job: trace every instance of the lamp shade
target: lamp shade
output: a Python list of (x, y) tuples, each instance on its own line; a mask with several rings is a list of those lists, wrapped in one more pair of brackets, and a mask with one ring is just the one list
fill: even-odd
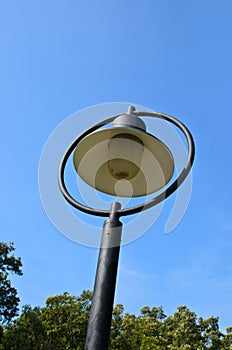
[(77, 146), (74, 152), (73, 160), (75, 169), (84, 182), (96, 189), (104, 193), (116, 196), (125, 197), (138, 197), (153, 193), (166, 185), (170, 180), (174, 171), (174, 162), (172, 154), (166, 145), (160, 140), (147, 132), (142, 128), (131, 127), (127, 125), (115, 124), (116, 126), (95, 131), (84, 137)]

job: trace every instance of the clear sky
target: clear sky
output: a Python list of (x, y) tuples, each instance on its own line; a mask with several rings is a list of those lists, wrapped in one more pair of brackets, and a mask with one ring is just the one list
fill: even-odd
[[(14, 285), (18, 289), (22, 304), (43, 305), (47, 297), (67, 291), (78, 296), (83, 289), (92, 289), (99, 250), (78, 244), (66, 238), (52, 225), (45, 212), (40, 199), (38, 181), (39, 160), (46, 141), (55, 128), (69, 116), (92, 105), (113, 102), (121, 102), (142, 105), (154, 110), (174, 115), (185, 123), (194, 135), (196, 146), (196, 160), (193, 171), (192, 197), (184, 218), (171, 234), (165, 234), (164, 230), (175, 196), (167, 200), (159, 218), (147, 233), (132, 243), (122, 247), (117, 285), (116, 302), (124, 304), (126, 311), (137, 313), (143, 305), (162, 305), (167, 314), (173, 313), (178, 305), (185, 304), (200, 316), (207, 317), (211, 315), (219, 316), (222, 329), (232, 324), (232, 277), (231, 158), (231, 134), (232, 28), (232, 4), (230, 0), (187, 1), (183, 0), (137, 0), (37, 1), (22, 0), (18, 1), (2, 1), (0, 5), (0, 37), (1, 53), (0, 57), (1, 165), (1, 241), (14, 241), (17, 255), (22, 257), (24, 277), (14, 278)], [(76, 131), (77, 136), (82, 129), (83, 123), (80, 119), (80, 127)], [(141, 214), (140, 221), (145, 220)]]

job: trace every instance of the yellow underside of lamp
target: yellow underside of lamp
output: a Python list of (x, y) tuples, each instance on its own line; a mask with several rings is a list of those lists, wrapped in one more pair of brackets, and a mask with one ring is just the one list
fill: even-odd
[[(166, 145), (161, 141), (149, 133), (136, 129), (124, 127), (115, 127), (98, 130), (88, 135), (77, 145), (73, 158), (75, 169), (84, 182), (96, 189), (104, 193), (116, 196), (125, 197), (138, 197), (153, 193), (164, 187), (171, 180), (174, 170), (174, 162), (172, 154)], [(119, 143), (121, 134), (126, 134), (132, 136), (132, 140), (128, 140), (130, 143), (128, 149), (132, 147), (138, 153), (138, 144), (133, 141), (133, 137), (137, 138), (141, 141), (140, 146), (142, 149), (138, 166), (139, 170), (136, 176), (128, 180), (124, 179), (119, 180), (110, 174), (109, 165), (109, 160), (112, 159), (109, 150), (109, 143), (111, 139), (117, 137)], [(120, 156), (123, 160), (130, 161), (130, 157), (126, 155), (126, 146), (117, 157), (117, 161)], [(121, 140), (124, 142), (125, 138)]]

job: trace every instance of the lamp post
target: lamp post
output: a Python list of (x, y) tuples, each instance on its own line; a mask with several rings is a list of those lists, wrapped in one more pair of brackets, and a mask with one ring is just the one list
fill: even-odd
[[(191, 169), (194, 158), (194, 143), (191, 133), (180, 121), (173, 117), (162, 113), (137, 111), (131, 105), (126, 113), (108, 118), (93, 126), (80, 135), (70, 146), (61, 160), (59, 171), (59, 186), (62, 194), (71, 205), (77, 209), (88, 214), (108, 218), (104, 223), (95, 281), (93, 297), (87, 331), (85, 350), (107, 350), (109, 339), (114, 298), (119, 255), (122, 230), (122, 224), (119, 219), (124, 216), (135, 214), (155, 206), (169, 196), (183, 183)], [(161, 193), (139, 205), (122, 209), (120, 203), (113, 202), (110, 210), (101, 210), (86, 206), (74, 199), (68, 191), (64, 179), (65, 168), (68, 160), (74, 150), (73, 163), (78, 175), (89, 185), (97, 190), (110, 195), (121, 197), (141, 197), (155, 192), (165, 187)], [(188, 155), (186, 163), (180, 175), (167, 187), (174, 173), (174, 160), (171, 152), (163, 142), (146, 131), (146, 125), (140, 117), (153, 117), (162, 119), (177, 126), (185, 136), (188, 146)], [(112, 122), (112, 126), (107, 128), (102, 127)], [(117, 187), (117, 183), (123, 185)]]

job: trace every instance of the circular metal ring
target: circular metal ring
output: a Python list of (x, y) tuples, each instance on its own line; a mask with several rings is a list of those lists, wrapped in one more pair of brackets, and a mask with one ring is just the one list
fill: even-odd
[[(178, 177), (169, 187), (159, 194), (153, 198), (143, 203), (133, 207), (129, 208), (122, 209), (118, 211), (118, 216), (125, 216), (138, 213), (142, 211), (152, 207), (158, 204), (175, 192), (179, 186), (183, 183), (190, 171), (194, 160), (195, 150), (194, 141), (192, 136), (190, 132), (186, 126), (181, 122), (177, 119), (169, 115), (161, 113), (155, 112), (136, 112), (132, 112), (137, 116), (150, 117), (154, 117), (165, 120), (177, 126), (183, 133), (187, 141), (188, 147), (188, 155), (186, 163), (182, 171)], [(96, 124), (81, 134), (70, 146), (67, 150), (62, 159), (60, 164), (58, 176), (58, 181), (60, 190), (63, 195), (68, 202), (74, 207), (79, 210), (88, 214), (103, 217), (108, 217), (110, 214), (110, 210), (105, 210), (95, 209), (84, 205), (79, 202), (72, 197), (68, 191), (64, 179), (64, 173), (67, 162), (69, 157), (80, 141), (89, 134), (93, 132), (103, 126), (113, 121), (113, 120), (120, 115), (117, 115), (106, 119)]]

